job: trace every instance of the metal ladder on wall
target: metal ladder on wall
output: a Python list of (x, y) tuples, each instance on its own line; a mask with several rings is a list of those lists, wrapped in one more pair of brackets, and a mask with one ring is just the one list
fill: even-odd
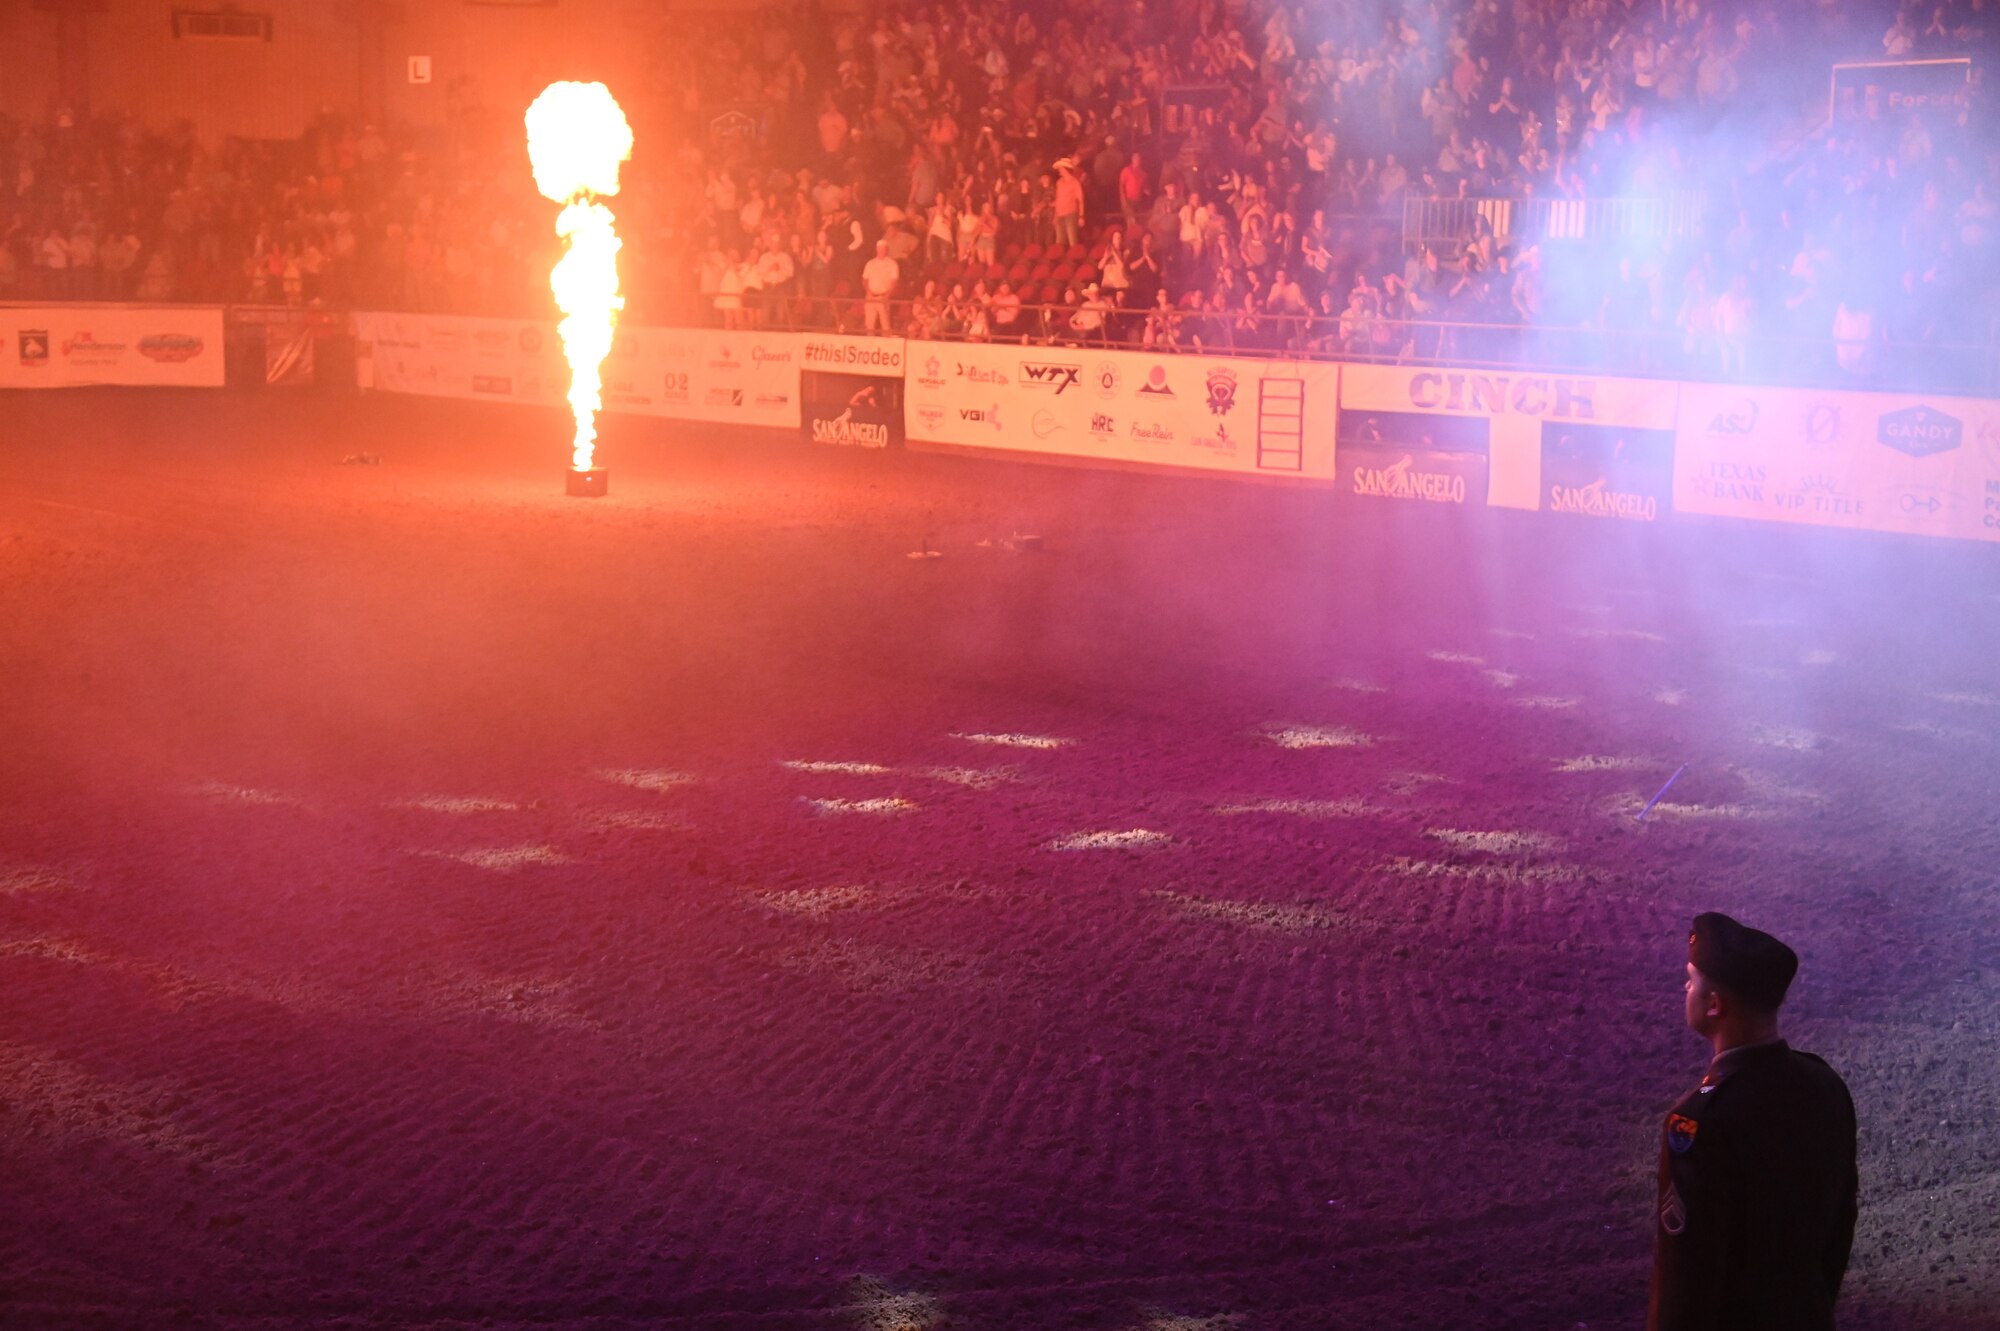
[(1261, 470), (1303, 472), (1305, 396), (1305, 381), (1301, 378), (1272, 378), (1259, 376), (1256, 466)]

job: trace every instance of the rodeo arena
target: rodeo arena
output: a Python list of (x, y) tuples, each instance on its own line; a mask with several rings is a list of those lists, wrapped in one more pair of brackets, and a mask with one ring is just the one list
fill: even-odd
[(1988, 89), (1996, 0), (510, 0), (0, 0), (0, 1331), (1069, 1331), (1974, 1331), (2000, 1322), (2000, 104)]

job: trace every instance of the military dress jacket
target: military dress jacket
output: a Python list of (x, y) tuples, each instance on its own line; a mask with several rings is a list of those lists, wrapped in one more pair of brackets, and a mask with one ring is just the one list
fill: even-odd
[(1734, 1049), (1717, 1056), (1700, 1085), (1678, 1101), (1662, 1127), (1649, 1331), (1832, 1331), (1834, 1305), (1852, 1246), (1858, 1199), (1856, 1116), (1848, 1090), (1838, 1075), (1819, 1057), (1791, 1049), (1783, 1040)]

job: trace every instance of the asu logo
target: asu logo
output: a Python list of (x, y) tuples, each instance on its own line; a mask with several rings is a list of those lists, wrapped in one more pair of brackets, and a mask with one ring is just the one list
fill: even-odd
[(1699, 1127), (1698, 1120), (1676, 1113), (1668, 1116), (1666, 1127), (1666, 1140), (1669, 1150), (1676, 1154), (1685, 1154), (1694, 1144)]

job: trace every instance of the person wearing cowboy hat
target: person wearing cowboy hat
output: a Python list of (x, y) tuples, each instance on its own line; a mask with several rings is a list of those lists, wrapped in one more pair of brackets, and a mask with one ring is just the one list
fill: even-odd
[(1056, 160), (1057, 181), (1055, 185), (1053, 214), (1056, 243), (1065, 248), (1079, 244), (1084, 216), (1084, 187), (1073, 160), (1066, 157)]

